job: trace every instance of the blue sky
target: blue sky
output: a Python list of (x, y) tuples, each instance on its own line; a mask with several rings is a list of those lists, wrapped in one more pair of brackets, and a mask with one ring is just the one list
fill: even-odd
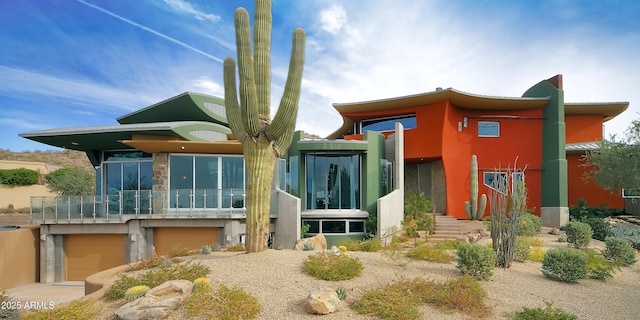
[[(302, 26), (307, 32), (306, 60), (297, 129), (325, 136), (340, 128), (342, 120), (331, 104), (387, 98), (433, 91), (436, 87), (453, 88), (474, 94), (516, 97), (541, 80), (563, 73), (566, 102), (630, 102), (629, 110), (606, 124), (606, 134), (622, 134), (633, 119), (640, 118), (640, 1), (588, 1), (566, 0), (520, 1), (327, 0), (275, 1), (273, 5), (272, 70), (272, 112), (275, 113), (286, 77), (293, 29)], [(253, 14), (253, 1), (191, 0), (0, 0), (0, 148), (15, 151), (53, 149), (48, 146), (18, 137), (19, 133), (45, 129), (116, 124), (116, 118), (186, 91), (222, 96), (222, 59), (236, 56), (233, 13), (236, 7), (244, 6)]]

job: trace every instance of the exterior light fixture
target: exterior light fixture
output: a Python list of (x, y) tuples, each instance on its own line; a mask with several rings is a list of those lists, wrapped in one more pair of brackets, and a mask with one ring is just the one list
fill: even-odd
[(463, 123), (462, 121), (458, 121), (458, 131), (461, 132), (463, 131)]
[(466, 116), (464, 117), (463, 118), (463, 127), (466, 127), (464, 128), (468, 127), (468, 117)]

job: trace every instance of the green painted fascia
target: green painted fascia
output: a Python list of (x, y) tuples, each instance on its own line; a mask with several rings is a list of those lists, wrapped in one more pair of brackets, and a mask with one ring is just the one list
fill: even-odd
[(541, 175), (542, 180), (541, 191), (541, 207), (567, 207), (568, 203), (567, 177), (566, 144), (566, 138), (565, 134), (566, 126), (564, 120), (564, 93), (562, 89), (559, 89), (547, 80), (543, 80), (526, 91), (522, 97), (550, 97), (549, 101), (543, 108), (542, 147), (542, 162), (541, 166), (542, 170)]
[(132, 124), (141, 123), (164, 122), (187, 121), (207, 121), (221, 124), (226, 126), (228, 123), (226, 117), (212, 112), (203, 105), (207, 102), (217, 105), (224, 106), (224, 102), (221, 98), (199, 94), (187, 92), (118, 118), (116, 120), (121, 124)]

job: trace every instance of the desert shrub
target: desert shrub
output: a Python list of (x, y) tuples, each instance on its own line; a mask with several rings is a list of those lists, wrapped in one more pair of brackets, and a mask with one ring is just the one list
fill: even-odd
[(0, 319), (7, 320), (18, 320), (19, 318), (19, 312), (18, 308), (12, 308), (4, 307), (8, 304), (11, 304), (12, 300), (8, 294), (4, 291), (0, 292), (0, 305), (3, 306), (0, 310)]
[(416, 260), (422, 260), (432, 262), (444, 263), (448, 263), (457, 260), (446, 250), (437, 248), (433, 245), (429, 244), (424, 244), (416, 248), (412, 249), (405, 253), (405, 256), (411, 259)]
[(585, 220), (584, 222), (588, 224), (592, 231), (592, 238), (600, 241), (604, 241), (607, 237), (611, 235), (611, 232), (609, 228), (609, 224), (602, 218), (593, 217)]
[(578, 280), (587, 278), (588, 266), (588, 258), (586, 253), (580, 250), (572, 248), (552, 248), (545, 253), (542, 265), (542, 272), (545, 277), (552, 280), (567, 282), (577, 282)]
[(38, 172), (33, 170), (22, 168), (17, 169), (0, 169), (0, 184), (9, 185), (33, 185), (38, 183)]
[(210, 268), (199, 263), (189, 263), (176, 264), (170, 267), (160, 267), (148, 270), (134, 277), (125, 274), (120, 275), (119, 279), (114, 282), (110, 289), (105, 292), (105, 298), (112, 300), (123, 298), (127, 290), (132, 287), (140, 285), (145, 285), (151, 288), (155, 287), (169, 280), (178, 280), (183, 279), (193, 281), (198, 278), (204, 277), (211, 272)]
[(530, 259), (534, 261), (543, 261), (545, 255), (545, 251), (541, 248), (539, 247), (537, 247), (533, 249), (530, 254)]
[(521, 236), (520, 235), (519, 240), (527, 244), (532, 247), (541, 247), (544, 245), (544, 241), (541, 239), (537, 237), (533, 237)]
[(457, 255), (458, 257), (457, 268), (462, 274), (471, 276), (479, 280), (487, 280), (492, 276), (496, 261), (496, 254), (492, 249), (485, 246), (464, 243), (458, 246)]
[(581, 222), (573, 221), (568, 223), (564, 226), (564, 230), (566, 234), (568, 244), (573, 247), (579, 249), (586, 248), (590, 243), (592, 235), (592, 231), (588, 224)]
[(592, 218), (605, 218), (610, 216), (614, 216), (623, 214), (623, 210), (619, 209), (612, 209), (605, 207), (592, 207), (588, 206), (585, 199), (579, 199), (577, 206), (570, 206), (569, 210), (569, 214), (572, 220), (579, 220), (583, 221)]
[(340, 287), (339, 287), (335, 289), (335, 291), (340, 300), (345, 300), (346, 298), (347, 292), (344, 288)]
[(170, 258), (182, 257), (187, 256), (193, 255), (199, 252), (199, 250), (196, 250), (182, 247), (178, 247), (176, 246), (170, 250), (167, 256)]
[(380, 251), (382, 247), (382, 243), (380, 239), (378, 238), (374, 238), (364, 241), (363, 240), (360, 244), (360, 251), (371, 252), (376, 252)]
[(349, 251), (361, 251), (361, 245), (362, 241), (360, 241), (353, 239), (348, 239), (339, 243), (339, 246), (343, 246)]
[(173, 263), (171, 259), (166, 256), (155, 256), (143, 259), (135, 263), (130, 265), (126, 270), (127, 272), (148, 269), (161, 266), (170, 267)]
[(546, 302), (546, 307), (544, 308), (539, 307), (531, 308), (523, 307), (523, 311), (519, 311), (514, 313), (511, 318), (515, 320), (576, 320), (579, 318), (577, 316), (571, 313), (565, 311), (559, 308), (553, 307), (553, 302)]
[(231, 320), (234, 319), (256, 319), (261, 310), (261, 306), (255, 297), (247, 293), (241, 287), (235, 287), (229, 288), (222, 284), (218, 290), (202, 290), (196, 291), (187, 298), (184, 307), (188, 316), (198, 318)]
[(488, 314), (488, 308), (482, 303), (486, 293), (475, 278), (465, 276), (452, 279), (446, 283), (442, 284), (420, 278), (410, 279), (402, 279), (396, 282), (365, 292), (361, 298), (350, 304), (351, 309), (362, 314), (375, 314), (384, 319), (421, 319), (418, 307), (421, 303), (426, 303), (447, 311), (457, 311), (480, 318)]
[(245, 251), (244, 245), (242, 243), (239, 243), (237, 244), (226, 248), (227, 253), (228, 252), (241, 252)]
[(203, 254), (208, 254), (212, 252), (212, 250), (211, 246), (207, 245), (203, 245), (201, 248), (200, 253)]
[(103, 309), (103, 305), (87, 299), (88, 300), (75, 300), (65, 307), (45, 310), (38, 310), (31, 312), (21, 319), (30, 320), (38, 320), (61, 319), (87, 320), (94, 319), (98, 313)]
[(598, 252), (594, 250), (588, 249), (584, 251), (587, 255), (588, 263), (588, 278), (598, 280), (604, 282), (608, 279), (612, 278), (614, 274), (619, 268), (618, 266), (606, 259)]
[(440, 241), (436, 242), (433, 244), (434, 248), (438, 249), (439, 250), (457, 250), (458, 246), (462, 244), (463, 243), (462, 241), (454, 240), (446, 240), (444, 241)]
[(90, 195), (95, 194), (95, 172), (89, 171), (85, 169), (76, 167), (71, 167), (69, 168), (61, 168), (46, 175), (45, 180), (50, 190), (64, 196), (85, 195)]
[(613, 236), (628, 240), (635, 249), (640, 250), (640, 226), (631, 224), (619, 223), (610, 227)]
[(636, 254), (633, 248), (629, 242), (621, 238), (615, 237), (606, 237), (605, 242), (606, 248), (603, 254), (604, 258), (618, 265), (625, 266), (629, 266), (635, 263), (637, 260)]
[(518, 236), (523, 236), (532, 237), (540, 233), (542, 227), (541, 218), (532, 214), (528, 212), (520, 212), (520, 226), (518, 230)]
[(435, 219), (433, 216), (428, 214), (433, 208), (433, 203), (431, 199), (422, 192), (411, 192), (405, 197), (404, 210), (405, 214), (403, 224), (408, 235), (413, 236), (415, 231), (425, 230), (431, 233), (434, 231)]
[(359, 259), (349, 257), (344, 254), (338, 255), (322, 253), (317, 253), (319, 254), (309, 256), (307, 260), (303, 262), (302, 270), (311, 276), (325, 280), (335, 281), (351, 279), (359, 275), (363, 271), (363, 266)]
[(522, 262), (530, 259), (531, 257), (531, 248), (529, 244), (521, 237), (516, 237), (515, 246), (515, 251), (514, 260)]

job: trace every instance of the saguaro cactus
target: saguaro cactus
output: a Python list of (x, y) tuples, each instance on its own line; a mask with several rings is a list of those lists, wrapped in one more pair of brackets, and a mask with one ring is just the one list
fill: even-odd
[(467, 216), (472, 220), (479, 220), (484, 214), (485, 209), (487, 200), (486, 194), (482, 194), (481, 197), (479, 207), (478, 204), (478, 169), (477, 156), (473, 154), (471, 159), (470, 180), (470, 201), (465, 201), (465, 208)]
[(295, 29), (293, 36), (293, 44), (288, 75), (280, 105), (273, 120), (270, 117), (270, 88), (271, 84), (270, 49), (272, 21), (271, 8), (271, 1), (257, 0), (254, 17), (254, 46), (252, 55), (249, 15), (246, 9), (238, 8), (235, 13), (236, 43), (237, 47), (240, 102), (237, 96), (235, 75), (236, 69), (235, 61), (231, 58), (224, 59), (224, 78), (226, 114), (233, 134), (243, 145), (243, 151), (247, 173), (247, 184), (246, 253), (266, 251), (269, 232), (269, 223), (271, 187), (276, 159), (286, 151), (292, 140), (297, 114), (304, 60), (305, 32), (300, 28)]

